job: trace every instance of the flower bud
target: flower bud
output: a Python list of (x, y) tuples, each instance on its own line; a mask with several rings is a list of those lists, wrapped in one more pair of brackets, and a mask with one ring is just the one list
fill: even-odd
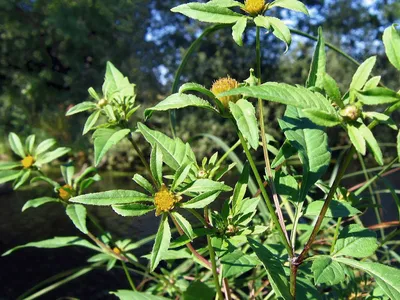
[(244, 10), (251, 15), (256, 15), (260, 14), (264, 11), (265, 5), (265, 0), (246, 0), (245, 3)]
[(74, 190), (72, 186), (68, 184), (66, 184), (60, 188), (58, 192), (59, 192), (59, 196), (62, 200), (67, 201), (74, 195), (72, 195), (74, 191)]
[(354, 121), (358, 119), (360, 117), (361, 113), (361, 109), (355, 105), (348, 105), (340, 111), (340, 115), (344, 118), (348, 120)]
[[(239, 84), (238, 83), (235, 79), (233, 79), (228, 76), (228, 77), (218, 79), (218, 80), (214, 82), (211, 88), (212, 93), (217, 96), (219, 94), (237, 88)], [(234, 96), (229, 96), (217, 97), (218, 100), (220, 100), (224, 107), (227, 108), (229, 107), (229, 102), (236, 102), (240, 99), (240, 95), (232, 95)]]
[(99, 100), (97, 104), (99, 108), (102, 108), (108, 104), (108, 101), (105, 99), (103, 98)]
[(21, 162), (24, 168), (26, 169), (31, 167), (34, 163), (34, 158), (30, 155), (28, 155), (22, 159)]

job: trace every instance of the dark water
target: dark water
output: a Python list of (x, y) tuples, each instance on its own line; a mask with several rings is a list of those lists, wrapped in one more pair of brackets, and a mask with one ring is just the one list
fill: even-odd
[[(14, 192), (8, 192), (0, 195), (0, 253), (18, 245), (33, 241), (38, 241), (51, 238), (55, 236), (77, 236), (77, 231), (65, 214), (63, 207), (57, 204), (47, 204), (39, 208), (33, 208), (21, 213), (21, 208), (27, 200), (44, 196), (44, 187), (37, 188)], [(70, 247), (57, 249), (46, 249), (28, 248), (19, 250), (6, 257), (0, 257), (0, 299), (15, 299), (34, 285), (60, 272), (85, 265), (87, 260), (93, 252), (83, 248)], [(65, 297), (72, 297), (82, 299), (117, 299), (107, 293), (110, 291), (120, 289), (130, 289), (122, 270), (114, 269), (108, 272), (103, 269), (93, 271), (39, 298), (40, 299), (61, 299)], [(137, 218), (124, 218), (117, 215), (109, 208), (103, 208), (89, 207), (90, 211), (98, 218), (103, 227), (107, 228), (113, 234), (114, 238), (130, 238), (134, 240), (138, 240), (156, 232), (159, 220), (151, 213), (145, 216)], [(93, 191), (112, 189), (135, 189), (130, 173), (123, 176), (112, 176), (108, 174), (102, 174), (104, 180), (94, 186)], [(398, 208), (389, 194), (383, 194), (382, 198), (383, 212), (383, 221), (389, 221), (398, 220)], [(370, 208), (362, 218), (366, 226), (376, 224), (376, 220), (373, 212)], [(398, 175), (394, 174), (386, 178), (399, 189)], [(152, 244), (147, 244), (140, 250), (142, 254), (149, 253)], [(343, 184), (348, 187), (358, 182), (345, 180)], [(389, 232), (396, 227), (385, 230)], [(383, 185), (378, 188), (385, 189)]]
[[(47, 204), (37, 208), (31, 208), (21, 214), (21, 208), (27, 200), (44, 196), (45, 186), (16, 192), (8, 192), (0, 195), (0, 254), (16, 246), (30, 242), (53, 238), (55, 236), (76, 236), (78, 232), (66, 215), (63, 207), (56, 203)], [(0, 299), (15, 299), (30, 288), (44, 280), (60, 272), (86, 265), (86, 261), (94, 252), (85, 248), (73, 247), (53, 249), (24, 248), (4, 257), (0, 257)], [(73, 297), (81, 299), (116, 299), (116, 297), (108, 294), (109, 291), (120, 289), (130, 289), (122, 270), (114, 269), (108, 272), (103, 269), (93, 271), (39, 298), (40, 299), (58, 299), (64, 297)], [(110, 231), (114, 238), (130, 238), (134, 240), (138, 240), (156, 232), (159, 220), (151, 213), (145, 216), (137, 218), (124, 218), (117, 215), (109, 208), (90, 207), (90, 212), (99, 220), (103, 227)], [(109, 189), (131, 189), (135, 188), (130, 175), (113, 177), (104, 173), (101, 183)], [(151, 243), (141, 248), (142, 254), (149, 252), (151, 248)], [(99, 183), (92, 191), (105, 190)], [(51, 197), (51, 191), (47, 195)]]

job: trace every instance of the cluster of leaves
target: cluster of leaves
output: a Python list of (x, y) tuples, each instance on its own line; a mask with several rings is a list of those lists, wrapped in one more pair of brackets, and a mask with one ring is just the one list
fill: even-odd
[[(216, 294), (222, 299), (222, 286), (226, 294), (234, 293), (245, 298), (250, 292), (266, 290), (277, 298), (292, 299), (296, 297), (296, 289), (308, 299), (322, 299), (321, 293), (328, 297), (349, 297), (360, 290), (364, 295), (395, 299), (400, 298), (400, 270), (380, 263), (376, 250), (387, 241), (379, 241), (375, 233), (361, 225), (358, 191), (351, 193), (338, 185), (353, 154), (353, 148), (365, 156), (367, 144), (379, 165), (385, 164), (382, 153), (372, 130), (377, 123), (399, 130), (389, 115), (400, 106), (400, 94), (381, 85), (379, 77), (370, 77), (375, 61), (373, 56), (359, 66), (347, 91), (342, 95), (335, 80), (327, 74), (324, 36), (321, 29), (319, 35), (306, 86), (272, 82), (263, 83), (251, 72), (247, 80), (218, 94), (196, 83), (185, 83), (180, 90), (154, 106), (145, 110), (145, 121), (152, 117), (152, 113), (194, 107), (211, 110), (219, 117), (230, 120), (235, 128), (248, 162), (240, 168), (241, 174), (233, 189), (220, 179), (236, 165), (225, 166), (224, 161), (229, 153), (218, 159), (218, 153), (198, 163), (190, 144), (151, 129), (141, 121), (131, 130), (128, 122), (137, 109), (135, 86), (112, 65), (108, 62), (101, 97), (91, 87), (88, 92), (96, 102), (83, 102), (70, 109), (67, 115), (91, 110), (83, 134), (93, 130), (96, 166), (111, 147), (126, 137), (138, 153), (148, 174), (134, 174), (133, 179), (143, 190), (114, 190), (86, 194), (85, 189), (101, 178), (97, 175), (87, 177), (97, 170), (90, 168), (75, 176), (73, 165), (62, 165), (61, 172), (65, 181), (63, 186), (42, 174), (31, 181), (45, 181), (53, 187), (56, 197), (34, 199), (27, 202), (22, 210), (51, 202), (58, 202), (65, 206), (67, 214), (78, 230), (89, 237), (93, 243), (77, 237), (66, 237), (31, 243), (10, 250), (3, 255), (24, 247), (55, 248), (74, 245), (89, 248), (98, 252), (88, 260), (93, 266), (105, 264), (109, 270), (120, 260), (134, 291), (121, 290), (114, 293), (122, 299), (166, 299), (152, 294), (159, 294), (189, 299), (202, 294), (208, 300)], [(262, 1), (246, 0), (245, 4), (229, 0), (213, 0), (206, 3), (190, 3), (178, 6), (172, 10), (204, 22), (233, 24), (233, 38), (239, 45), (248, 21), (267, 29), (290, 46), (290, 32), (281, 20), (263, 15), (276, 5), (308, 14), (304, 4), (295, 0), (279, 0), (266, 4)], [(115, 241), (106, 231), (95, 237), (86, 226), (87, 218), (96, 224), (85, 207), (90, 205), (110, 207), (122, 217), (138, 217), (153, 211), (161, 219), (150, 254), (143, 256), (151, 262), (149, 270), (130, 251), (142, 245), (129, 240)], [(286, 139), (269, 165), (267, 137), (263, 137), (263, 121), (257, 118), (252, 98), (286, 104), (286, 113), (278, 123)], [(331, 152), (325, 127), (341, 126), (347, 133), (351, 144), (347, 157), (332, 186), (321, 181), (331, 162)], [(393, 26), (385, 30), (384, 41), (387, 55), (395, 67), (400, 70), (400, 35)], [(144, 292), (137, 292), (124, 263), (130, 263), (136, 270), (158, 279)], [(251, 153), (259, 148), (261, 143), (267, 160), (265, 181), (271, 188), (276, 207), (272, 205)], [(321, 226), (335, 225), (336, 231), (332, 237), (328, 227), (325, 236), (331, 247), (315, 247), (313, 256), (305, 258)], [(13, 150), (23, 158), (22, 163), (6, 164), (4, 168), (27, 167), (25, 151), (16, 135), (10, 134), (10, 143)], [(27, 152), (30, 156), (28, 170), (49, 161), (33, 151), (33, 144), (31, 136), (27, 141)], [(152, 148), (149, 163), (130, 135), (140, 133)], [(249, 197), (248, 188), (252, 182), (250, 169), (261, 191)], [(289, 159), (297, 155), (302, 167), (301, 173), (288, 163)], [(384, 112), (364, 111), (365, 107), (388, 104)], [(341, 220), (352, 216), (360, 222), (342, 227)], [(280, 207), (280, 200), (286, 208), (290, 224), (286, 226)], [(359, 283), (364, 280), (373, 281), (377, 284), (353, 287), (349, 282)], [(209, 207), (218, 199), (222, 200), (222, 209), (215, 211)], [(181, 237), (171, 241), (173, 233), (170, 227), (170, 219)], [(207, 247), (195, 249), (192, 242), (202, 244), (202, 236), (207, 238)], [(159, 263), (163, 261), (175, 261), (165, 268)], [(237, 7), (249, 15), (243, 15), (231, 9)], [(188, 283), (183, 274), (194, 278), (193, 283)], [(257, 213), (263, 206), (267, 206), (267, 213)], [(314, 190), (315, 186), (323, 192), (323, 198)], [(200, 222), (194, 225), (189, 215)], [(180, 259), (185, 259), (184, 263), (177, 265)], [(368, 277), (360, 276), (359, 270)], [(207, 280), (212, 274), (214, 281)], [(370, 185), (377, 177), (365, 185)], [(400, 151), (400, 138), (397, 144)], [(57, 156), (48, 154), (53, 159)]]

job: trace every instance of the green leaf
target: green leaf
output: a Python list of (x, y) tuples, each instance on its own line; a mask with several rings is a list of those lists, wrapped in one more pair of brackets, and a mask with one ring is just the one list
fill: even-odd
[(155, 191), (151, 183), (145, 178), (141, 175), (139, 174), (135, 174), (133, 178), (134, 181), (140, 186), (150, 193), (153, 194), (155, 193)]
[(397, 154), (400, 161), (400, 130), (397, 136)]
[(186, 235), (191, 241), (195, 238), (194, 233), (192, 227), (190, 224), (183, 216), (176, 212), (171, 212), (172, 215), (183, 231)]
[(161, 186), (163, 182), (162, 181), (162, 166), (163, 158), (162, 153), (156, 143), (151, 152), (150, 165), (151, 172), (153, 176), (157, 183)]
[(333, 259), (337, 261), (347, 265), (361, 270), (367, 273), (374, 278), (379, 287), (380, 287), (389, 298), (394, 299), (400, 299), (400, 270), (395, 268), (384, 265), (378, 263), (368, 262), (362, 262), (346, 258), (341, 257), (337, 257)]
[(245, 17), (243, 17), (237, 21), (232, 27), (232, 36), (234, 40), (239, 46), (243, 46), (243, 42), (242, 37), (247, 25), (247, 18)]
[(164, 162), (170, 167), (174, 170), (177, 170), (181, 166), (195, 160), (194, 154), (189, 145), (184, 143), (178, 138), (172, 139), (160, 132), (150, 129), (142, 123), (138, 123), (138, 128), (144, 137), (151, 145), (154, 149), (154, 144), (158, 146), (162, 152)]
[(47, 139), (40, 143), (37, 147), (34, 152), (36, 156), (37, 156), (45, 152), (56, 144), (56, 140), (51, 138), (52, 139)]
[(19, 249), (30, 247), (42, 248), (51, 249), (64, 247), (69, 246), (79, 246), (89, 248), (93, 250), (100, 251), (100, 249), (89, 242), (79, 237), (73, 236), (68, 237), (54, 237), (54, 238), (37, 242), (31, 242), (24, 245), (17, 246), (13, 248), (2, 254), (3, 257)]
[(314, 277), (315, 284), (321, 284), (334, 285), (339, 283), (345, 280), (345, 271), (340, 263), (334, 261), (328, 256), (318, 256), (313, 262), (311, 269), (313, 273)]
[(199, 193), (214, 192), (218, 191), (222, 192), (222, 191), (226, 192), (232, 190), (232, 188), (226, 185), (222, 182), (219, 182), (208, 179), (198, 179), (195, 181), (183, 190), (182, 193)]
[(303, 109), (311, 108), (316, 109), (332, 114), (336, 113), (330, 102), (320, 94), (315, 92), (315, 93), (301, 86), (294, 86), (283, 83), (268, 82), (261, 85), (245, 87), (241, 87), (219, 94), (219, 96), (223, 96), (236, 95), (240, 94), (247, 97), (261, 98), (261, 99), (280, 103), (297, 107)]
[[(327, 218), (334, 218), (354, 216), (362, 212), (353, 207), (349, 203), (342, 201), (332, 200), (325, 216)], [(325, 202), (324, 200), (318, 200), (310, 203), (307, 207), (304, 213), (305, 216), (318, 216)]]
[(325, 112), (315, 109), (304, 109), (303, 111), (304, 115), (308, 118), (313, 122), (318, 125), (326, 127), (333, 127), (338, 125), (342, 123), (339, 117), (335, 114), (329, 114)]
[(69, 204), (66, 209), (66, 213), (69, 217), (77, 229), (81, 231), (82, 233), (87, 234), (88, 230), (86, 226), (86, 209), (83, 205), (77, 204)]
[(359, 66), (357, 70), (353, 76), (352, 81), (350, 85), (350, 90), (361, 90), (367, 81), (376, 62), (376, 56), (372, 56), (366, 60)]
[(356, 93), (358, 98), (363, 104), (368, 105), (377, 105), (396, 102), (400, 101), (400, 94), (399, 94), (392, 90), (385, 88), (379, 87), (363, 91), (357, 91)]
[(94, 143), (95, 161), (96, 167), (100, 162), (103, 157), (111, 147), (115, 145), (131, 132), (129, 129), (120, 129), (120, 130), (109, 128), (98, 128), (93, 134)]
[(63, 165), (60, 167), (63, 178), (65, 182), (66, 183), (72, 186), (73, 176), (75, 172), (75, 167), (71, 164), (65, 164), (67, 165)]
[(12, 181), (16, 179), (22, 175), (22, 170), (3, 170), (5, 171), (0, 171), (0, 184), (10, 181)]
[(33, 155), (31, 154), (33, 154), (35, 139), (35, 135), (29, 135), (26, 140), (25, 143), (25, 147), (26, 153)]
[(297, 149), (291, 145), (288, 139), (287, 138), (279, 150), (278, 154), (276, 156), (272, 162), (271, 166), (272, 168), (276, 168), (277, 166), (282, 164), (292, 156), (296, 154), (297, 153)]
[(151, 202), (153, 201), (151, 197), (139, 192), (131, 190), (113, 190), (111, 191), (92, 193), (86, 194), (74, 197), (69, 200), (69, 202), (84, 204), (89, 205), (105, 206), (112, 205), (133, 203), (142, 201)]
[(372, 89), (378, 87), (379, 84), (381, 80), (381, 76), (375, 76), (371, 78), (365, 83), (367, 84), (365, 84), (363, 89), (364, 91), (367, 90)]
[(106, 68), (105, 80), (103, 86), (103, 93), (109, 101), (116, 95), (114, 94), (118, 94), (122, 97), (133, 97), (135, 93), (134, 89), (135, 85), (130, 83), (127, 77), (124, 76), (112, 63), (108, 61)]
[(13, 169), (17, 167), (22, 167), (22, 166), (21, 162), (0, 162), (0, 171), (7, 170), (9, 170)]
[(61, 157), (69, 152), (72, 149), (64, 147), (60, 147), (52, 151), (43, 153), (37, 157), (37, 161), (35, 162), (35, 166), (36, 164), (40, 165), (45, 164), (57, 159), (57, 158)]
[(189, 3), (180, 5), (171, 9), (171, 11), (176, 13), (180, 13), (188, 17), (204, 22), (215, 23), (230, 24), (236, 22), (243, 17), (243, 15), (236, 13), (225, 7), (222, 7), (211, 4), (206, 4), (198, 3), (192, 2), (194, 3)]
[(363, 115), (366, 117), (370, 118), (388, 126), (389, 127), (394, 130), (398, 130), (398, 128), (396, 124), (391, 117), (385, 114), (376, 112), (363, 112)]
[(332, 255), (335, 256), (349, 256), (358, 258), (362, 258), (367, 257), (373, 255), (378, 247), (376, 235), (373, 231), (367, 229), (357, 224), (352, 224), (342, 229), (340, 233), (334, 248)]
[(274, 17), (264, 16), (258, 15), (258, 16), (254, 18), (254, 22), (255, 22), (257, 26), (267, 28), (265, 29), (270, 30), (272, 27), (272, 32), (275, 36), (286, 44), (286, 48), (285, 52), (287, 52), (289, 47), (291, 43), (291, 34), (289, 28), (279, 19)]
[(233, 116), (235, 118), (239, 131), (243, 134), (244, 138), (248, 141), (251, 147), (256, 150), (259, 144), (259, 130), (256, 116), (255, 115), (255, 109), (252, 103), (245, 99), (241, 99), (235, 103), (229, 101), (229, 106)]
[(394, 24), (389, 27), (385, 29), (383, 36), (383, 40), (385, 48), (385, 51), (388, 58), (392, 65), (400, 71), (400, 35), (396, 28), (397, 24)]
[(101, 100), (97, 93), (93, 88), (94, 87), (90, 87), (88, 90), (89, 95), (94, 99), (98, 101)]
[(155, 296), (147, 293), (135, 291), (127, 290), (118, 290), (115, 292), (110, 292), (110, 294), (114, 294), (116, 296), (121, 300), (167, 300), (169, 299), (159, 296)]
[(185, 181), (188, 176), (191, 169), (193, 165), (189, 163), (190, 164), (184, 165), (183, 165), (178, 169), (174, 175), (174, 177), (173, 181), (171, 185), (171, 190), (175, 190), (179, 185)]
[(240, 2), (232, 0), (212, 0), (207, 2), (207, 5), (213, 5), (223, 7), (227, 7), (227, 8), (231, 7), (235, 7), (239, 6), (240, 7), (244, 7), (244, 4)]
[(9, 143), (12, 151), (16, 154), (22, 158), (23, 158), (26, 156), (25, 151), (20, 139), (17, 134), (16, 134), (12, 132), (9, 135)]
[(191, 283), (183, 294), (182, 299), (183, 300), (213, 300), (215, 296), (215, 291), (207, 285), (204, 283), (198, 280), (196, 280)]
[(56, 198), (46, 197), (40, 197), (42, 198), (38, 198), (27, 201), (22, 208), (22, 212), (23, 212), (29, 208), (36, 208), (44, 204), (52, 202), (60, 202), (60, 200)]
[(195, 209), (203, 208), (211, 203), (219, 196), (220, 192), (218, 191), (211, 191), (209, 192), (203, 193), (195, 197), (188, 201), (181, 204), (180, 207), (189, 209), (190, 208)]
[(306, 87), (317, 87), (321, 89), (324, 87), (325, 69), (326, 64), (325, 41), (323, 34), (322, 28), (320, 26), (318, 29), (318, 39), (312, 60), (308, 78), (306, 83)]
[(353, 145), (357, 151), (363, 155), (365, 155), (366, 151), (366, 143), (364, 138), (359, 129), (359, 123), (356, 124), (356, 125), (348, 123), (346, 127), (349, 137)]
[(31, 183), (37, 182), (39, 181), (43, 181), (47, 183), (57, 189), (61, 186), (55, 181), (54, 181), (47, 177), (43, 176), (37, 176), (33, 178), (32, 178), (30, 182)]
[(89, 116), (84, 125), (84, 127), (82, 135), (84, 135), (92, 129), (96, 123), (100, 115), (101, 111), (99, 110), (98, 110), (94, 112)]
[(323, 87), (325, 91), (329, 98), (335, 102), (340, 108), (344, 108), (344, 105), (341, 99), (341, 93), (337, 83), (336, 82), (329, 74), (325, 73), (323, 83)]
[(159, 103), (155, 106), (151, 108), (146, 109), (144, 115), (145, 113), (145, 119), (148, 119), (152, 115), (153, 111), (167, 111), (173, 109), (179, 109), (187, 107), (196, 107), (208, 109), (212, 111), (216, 111), (210, 103), (196, 96), (188, 94), (176, 93), (171, 95), (164, 100)]
[(222, 272), (222, 276), (225, 278), (232, 277), (236, 277), (252, 269), (258, 265), (259, 261), (254, 257), (244, 254), (241, 250), (237, 250), (229, 254), (224, 255), (221, 259), (221, 264), (223, 265)]
[(277, 297), (281, 297), (286, 300), (292, 299), (289, 290), (289, 286), (285, 272), (282, 264), (280, 260), (269, 251), (265, 246), (254, 240), (248, 237), (249, 244), (258, 257), (261, 261), (263, 265), (267, 272), (268, 278), (275, 293)]
[(96, 109), (97, 107), (97, 105), (93, 102), (92, 102), (86, 101), (88, 102), (83, 102), (76, 105), (71, 108), (67, 111), (66, 116), (69, 116), (75, 114), (92, 109)]
[(328, 145), (328, 138), (326, 133), (318, 126), (314, 124), (304, 116), (300, 109), (288, 105), (283, 119), (279, 120), (279, 124), (283, 131), (286, 137), (290, 142), (292, 146), (296, 148), (299, 152), (299, 157), (303, 166), (303, 177), (300, 191), (299, 200), (300, 202), (304, 200), (310, 188), (325, 172), (329, 166), (331, 155)]
[(168, 215), (163, 213), (159, 228), (157, 232), (153, 248), (151, 253), (150, 266), (151, 271), (154, 271), (157, 266), (158, 266), (159, 262), (163, 259), (163, 255), (167, 252), (170, 243), (171, 237), (170, 227), (168, 221)]
[(179, 93), (184, 93), (188, 91), (193, 91), (198, 92), (210, 98), (211, 99), (215, 99), (215, 95), (208, 89), (204, 87), (204, 86), (197, 83), (189, 82), (191, 83), (186, 83), (182, 85), (179, 89)]
[(280, 7), (296, 11), (306, 14), (308, 17), (309, 15), (309, 13), (306, 7), (302, 2), (295, 0), (278, 0), (274, 1), (268, 5), (268, 9), (275, 7)]
[(238, 182), (236, 183), (233, 194), (232, 199), (232, 206), (233, 214), (235, 215), (241, 205), (241, 203), (244, 197), (246, 192), (250, 174), (250, 171), (249, 164), (245, 164)]
[(19, 178), (14, 182), (13, 189), (16, 190), (24, 184), (29, 178), (31, 174), (31, 169), (24, 169), (21, 174)]
[(373, 134), (369, 128), (363, 124), (360, 124), (362, 125), (358, 128), (360, 133), (361, 133), (371, 150), (373, 154), (375, 159), (378, 163), (379, 165), (383, 165), (383, 155), (378, 143)]
[(283, 175), (283, 173), (281, 172), (277, 172), (276, 171), (274, 180), (276, 188), (276, 192), (282, 197), (284, 197), (289, 201), (293, 202), (297, 202), (299, 186), (296, 180), (293, 176), (287, 175)]
[(141, 203), (129, 203), (131, 204), (117, 205), (112, 205), (112, 209), (118, 214), (125, 217), (132, 217), (141, 216), (146, 214), (155, 209), (155, 205), (148, 205)]

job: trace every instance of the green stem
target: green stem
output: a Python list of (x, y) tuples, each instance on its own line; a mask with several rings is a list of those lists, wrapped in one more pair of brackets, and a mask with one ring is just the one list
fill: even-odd
[(330, 254), (332, 254), (334, 250), (335, 245), (338, 237), (341, 224), (342, 220), (342, 217), (339, 217), (337, 221), (336, 227), (332, 243), (330, 250)]
[(207, 239), (208, 247), (210, 258), (214, 282), (219, 300), (223, 300), (224, 299), (219, 281), (216, 263), (215, 253), (211, 243), (211, 239), (209, 235), (207, 235)]
[(296, 281), (297, 277), (298, 265), (292, 262), (291, 261), (290, 268), (290, 292), (294, 300), (295, 298), (296, 300)]
[(136, 291), (136, 289), (131, 277), (128, 270), (127, 269), (126, 265), (122, 260), (121, 262), (122, 266), (129, 283), (133, 291)]
[(294, 251), (295, 248), (296, 240), (297, 228), (300, 218), (302, 214), (302, 210), (304, 202), (305, 201), (301, 202), (296, 206), (295, 216), (294, 218), (293, 227), (291, 233), (291, 244)]
[(240, 131), (236, 131), (239, 137), (246, 155), (247, 159), (249, 162), (253, 173), (259, 186), (261, 193), (262, 194), (273, 221), (275, 225), (278, 229), (279, 235), (280, 235), (285, 247), (287, 250), (290, 257), (293, 257), (293, 250), (290, 245), (286, 235), (284, 231), (280, 225), (280, 223), (276, 215), (270, 199), (267, 193), (262, 180), (249, 150), (247, 147), (246, 141)]
[(221, 158), (217, 161), (216, 166), (220, 166), (225, 160), (229, 155), (232, 151), (233, 152), (241, 143), (239, 139), (233, 146), (229, 148), (229, 150), (225, 152)]

